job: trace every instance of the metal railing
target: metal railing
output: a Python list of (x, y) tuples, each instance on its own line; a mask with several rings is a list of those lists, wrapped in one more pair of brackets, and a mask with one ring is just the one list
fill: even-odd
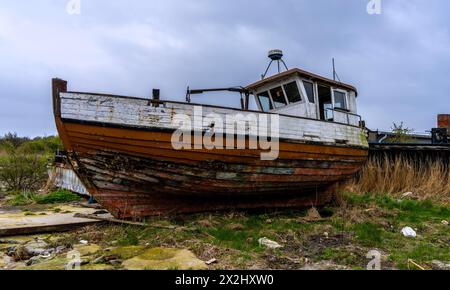
[[(332, 117), (331, 119), (335, 122), (341, 122), (340, 120), (338, 121), (336, 119), (336, 113), (342, 114), (345, 115), (345, 120), (347, 125), (354, 125), (360, 126), (361, 122), (362, 122), (362, 118), (360, 115), (346, 111), (347, 110), (335, 109), (328, 108), (324, 110), (327, 112), (332, 112)], [(353, 124), (350, 120), (351, 115), (352, 116), (357, 118), (357, 121)]]

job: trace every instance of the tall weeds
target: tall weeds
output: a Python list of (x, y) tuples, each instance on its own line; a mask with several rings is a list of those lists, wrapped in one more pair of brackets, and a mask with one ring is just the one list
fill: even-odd
[(383, 157), (371, 157), (359, 175), (352, 181), (347, 184), (345, 190), (357, 193), (381, 193), (399, 196), (407, 192), (412, 192), (413, 196), (421, 200), (428, 199), (448, 204), (450, 203), (450, 169), (444, 162), (434, 161), (431, 160), (418, 162), (406, 157), (389, 158), (385, 156)]

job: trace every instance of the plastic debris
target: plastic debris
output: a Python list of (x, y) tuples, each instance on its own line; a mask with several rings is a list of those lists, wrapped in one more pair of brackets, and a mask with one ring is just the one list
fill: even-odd
[(84, 240), (80, 240), (80, 244), (85, 245), (89, 244), (88, 243), (88, 241)]
[(410, 197), (414, 195), (412, 192), (407, 192), (403, 194), (402, 197), (405, 198)]
[(417, 235), (415, 231), (410, 227), (404, 227), (402, 230), (402, 234), (406, 237), (416, 237)]
[(264, 246), (270, 249), (275, 249), (282, 248), (283, 246), (274, 241), (268, 239), (268, 238), (265, 237), (258, 240), (258, 241), (261, 246)]
[(205, 262), (206, 265), (210, 265), (218, 262), (217, 259), (214, 258), (210, 260)]

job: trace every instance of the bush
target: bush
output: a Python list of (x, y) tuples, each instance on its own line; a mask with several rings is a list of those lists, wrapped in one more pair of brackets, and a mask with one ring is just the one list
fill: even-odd
[(22, 152), (10, 144), (3, 147), (6, 148), (6, 154), (0, 155), (0, 182), (7, 191), (31, 191), (39, 189), (48, 177), (47, 170), (47, 162), (48, 164), (47, 156), (38, 154), (30, 154)]
[(2, 137), (0, 137), (0, 143), (9, 143), (13, 145), (14, 147), (18, 147), (24, 143), (28, 141), (30, 141), (30, 139), (26, 137), (20, 137), (16, 134), (18, 133), (13, 133), (9, 132)]
[(52, 158), (55, 152), (62, 149), (61, 140), (57, 137), (39, 137), (32, 140), (25, 138), (17, 137), (17, 134), (8, 133), (5, 137), (0, 138), (0, 187), (7, 191), (23, 192), (24, 191), (33, 191), (37, 190), (43, 186), (48, 177), (47, 170), (48, 161)]

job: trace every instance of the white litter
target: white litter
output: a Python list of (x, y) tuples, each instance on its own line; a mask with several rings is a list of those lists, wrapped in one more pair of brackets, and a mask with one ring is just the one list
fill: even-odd
[(88, 241), (84, 240), (80, 240), (80, 244), (85, 245), (89, 244), (88, 243)]
[(214, 258), (210, 260), (205, 262), (206, 265), (210, 265), (218, 262), (217, 259)]
[(444, 219), (441, 223), (444, 225), (447, 225), (448, 227), (449, 223), (449, 222), (445, 220)]
[(413, 192), (407, 192), (403, 194), (402, 197), (402, 198), (406, 198), (414, 195)]
[(404, 227), (402, 230), (402, 234), (406, 237), (416, 237), (417, 235), (415, 231), (410, 227)]
[(268, 239), (268, 238), (265, 237), (258, 240), (258, 241), (261, 246), (264, 246), (271, 249), (275, 249), (282, 248), (283, 246), (274, 241)]

